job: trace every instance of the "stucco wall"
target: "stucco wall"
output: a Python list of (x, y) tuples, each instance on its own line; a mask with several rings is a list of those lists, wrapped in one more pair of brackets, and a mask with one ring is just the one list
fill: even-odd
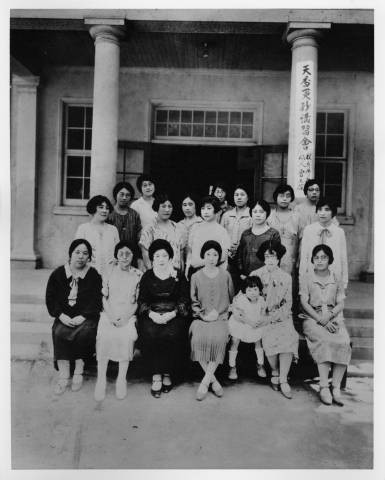
[[(252, 103), (263, 102), (263, 126), (262, 139), (264, 144), (287, 144), (288, 138), (290, 72), (222, 72), (122, 69), (120, 79), (120, 104), (119, 139), (142, 141), (149, 141), (149, 104), (153, 100), (204, 102), (248, 102)], [(39, 127), (40, 135), (38, 149), (38, 203), (39, 209), (37, 246), (45, 267), (53, 267), (65, 261), (67, 248), (78, 225), (87, 220), (87, 216), (52, 214), (60, 199), (60, 175), (59, 170), (61, 162), (60, 113), (60, 103), (63, 98), (92, 98), (93, 70), (84, 68), (46, 70), (41, 83), (39, 99)], [(361, 269), (367, 265), (369, 213), (370, 170), (373, 166), (373, 76), (365, 73), (343, 73), (320, 74), (318, 102), (322, 106), (337, 104), (351, 106), (355, 125), (353, 177), (353, 214), (357, 222), (352, 226), (344, 226), (348, 238), (351, 278), (356, 277)]]

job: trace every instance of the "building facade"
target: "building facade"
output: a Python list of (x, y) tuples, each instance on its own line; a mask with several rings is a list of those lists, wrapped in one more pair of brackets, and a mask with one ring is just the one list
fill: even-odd
[(12, 262), (19, 267), (55, 267), (65, 261), (67, 248), (79, 224), (88, 220), (85, 205), (89, 196), (101, 193), (111, 198), (114, 182), (124, 179), (134, 183), (141, 172), (149, 172), (156, 178), (158, 188), (170, 190), (179, 200), (188, 189), (204, 194), (215, 181), (225, 180), (230, 188), (240, 181), (246, 183), (254, 198), (262, 197), (271, 202), (275, 186), (286, 179), (295, 189), (297, 198), (301, 200), (303, 183), (314, 174), (321, 183), (324, 194), (338, 203), (338, 218), (347, 235), (350, 278), (373, 275), (374, 97), (374, 23), (372, 10), (173, 10), (74, 10), (12, 10), (11, 15), (11, 110)]

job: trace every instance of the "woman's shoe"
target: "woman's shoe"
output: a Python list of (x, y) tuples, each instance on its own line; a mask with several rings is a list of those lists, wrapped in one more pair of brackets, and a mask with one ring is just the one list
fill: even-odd
[(57, 383), (54, 388), (54, 392), (56, 395), (60, 395), (64, 393), (67, 387), (68, 383), (68, 379), (59, 379)]
[(332, 398), (329, 387), (325, 387), (320, 387), (320, 391), (319, 393), (321, 402), (325, 404), (326, 405), (331, 405), (332, 403)]
[(208, 385), (202, 382), (201, 382), (199, 386), (196, 394), (196, 398), (198, 401), (202, 401), (207, 395), (208, 391)]
[(222, 397), (224, 392), (222, 387), (218, 381), (217, 380), (213, 382), (212, 381), (211, 387), (214, 394), (218, 397)]
[(286, 382), (282, 382), (280, 385), (280, 388), (282, 395), (289, 399), (292, 399), (292, 394), (290, 385)]
[(267, 374), (263, 364), (259, 364), (258, 362), (257, 367), (257, 372), (258, 376), (262, 378), (266, 378), (267, 376)]
[(271, 376), (271, 381), (270, 379), (271, 386), (274, 391), (279, 391), (279, 379), (278, 375), (276, 376)]
[(81, 374), (74, 374), (72, 380), (71, 386), (71, 390), (75, 392), (75, 391), (79, 391), (81, 389), (83, 381), (83, 375)]
[(344, 403), (341, 396), (340, 388), (338, 387), (333, 387), (332, 385), (332, 398), (333, 402), (339, 406), (344, 406)]
[(171, 375), (165, 374), (163, 375), (162, 386), (162, 392), (164, 393), (168, 393), (172, 390), (173, 386), (170, 376)]
[(160, 398), (162, 390), (162, 381), (160, 380), (153, 380), (151, 388), (151, 395), (155, 398)]
[(236, 367), (230, 367), (229, 373), (228, 375), (228, 379), (232, 381), (236, 381), (238, 378)]

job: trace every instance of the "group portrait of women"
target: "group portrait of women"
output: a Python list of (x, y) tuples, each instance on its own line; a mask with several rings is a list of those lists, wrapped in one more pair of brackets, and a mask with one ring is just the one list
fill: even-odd
[[(102, 195), (93, 196), (87, 203), (88, 221), (78, 226), (68, 250), (68, 261), (52, 272), (47, 284), (46, 301), (49, 314), (54, 318), (52, 329), (55, 368), (59, 371), (54, 390), (58, 396), (70, 388), (74, 392), (82, 387), (85, 364), (96, 358), (98, 371), (93, 397), (100, 402), (105, 398), (107, 369), (110, 361), (117, 362), (116, 397), (123, 400), (127, 394), (126, 376), (136, 348), (141, 351), (151, 376), (150, 394), (156, 399), (170, 392), (175, 384), (176, 372), (188, 357), (200, 367), (202, 375), (194, 397), (201, 402), (209, 393), (222, 398), (224, 390), (216, 370), (222, 364), (229, 381), (235, 383), (238, 378), (237, 360), (240, 342), (252, 344), (255, 352), (255, 373), (289, 400), (293, 395), (289, 380), (290, 367), (298, 358), (299, 335), (293, 323), (293, 315), (300, 319), (309, 351), (318, 368), (321, 400), (325, 405), (343, 405), (341, 382), (351, 356), (350, 339), (344, 324), (343, 311), (348, 278), (346, 243), (345, 235), (336, 218), (336, 206), (328, 198), (320, 198), (320, 184), (312, 178), (304, 186), (305, 201), (296, 203), (293, 188), (285, 183), (276, 187), (273, 206), (263, 199), (252, 200), (244, 185), (237, 185), (232, 193), (221, 182), (213, 186), (211, 194), (198, 199), (193, 192), (186, 192), (181, 202), (176, 203), (171, 192), (156, 192), (156, 180), (145, 174), (138, 177), (137, 186), (140, 197), (134, 201), (134, 189), (129, 182), (119, 182), (111, 192), (113, 201)], [(175, 221), (175, 213), (183, 213), (182, 221)]]

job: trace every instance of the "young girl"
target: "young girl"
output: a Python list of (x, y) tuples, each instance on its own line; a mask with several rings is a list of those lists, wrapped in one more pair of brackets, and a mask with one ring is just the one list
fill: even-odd
[(104, 277), (103, 298), (103, 311), (101, 315), (97, 334), (96, 347), (98, 367), (98, 376), (95, 389), (95, 397), (96, 401), (102, 401), (105, 396), (107, 367), (109, 360), (119, 362), (119, 369), (116, 384), (116, 395), (118, 399), (123, 399), (127, 394), (126, 375), (129, 363), (133, 357), (134, 343), (137, 338), (137, 332), (135, 326), (136, 318), (135, 314), (137, 307), (137, 288), (142, 275), (141, 271), (131, 266), (133, 258), (134, 247), (126, 241), (120, 241), (115, 247), (114, 255), (117, 260), (117, 265), (113, 266), (109, 274)]
[(272, 370), (271, 385), (274, 390), (279, 390), (279, 385), (282, 394), (287, 398), (292, 398), (291, 389), (288, 383), (287, 377), (293, 357), (298, 358), (298, 335), (293, 326), (291, 309), (292, 305), (292, 277), (279, 267), (279, 262), (287, 249), (277, 241), (266, 241), (260, 247), (257, 254), (260, 260), (266, 264), (250, 274), (259, 276), (263, 285), (263, 294), (266, 304), (266, 324), (262, 337), (262, 344)]
[(257, 357), (258, 376), (266, 377), (266, 372), (264, 368), (264, 356), (261, 341), (265, 319), (264, 316), (265, 306), (265, 302), (262, 296), (262, 291), (263, 287), (260, 278), (255, 276), (245, 278), (240, 292), (234, 299), (232, 306), (232, 315), (229, 320), (229, 329), (231, 337), (231, 345), (229, 353), (229, 363), (230, 369), (228, 378), (231, 380), (237, 380), (236, 359), (240, 341), (248, 343), (255, 343), (255, 350)]
[[(303, 328), (309, 350), (318, 367), (320, 380), (320, 400), (329, 406), (333, 401), (338, 405), (343, 406), (340, 391), (340, 384), (351, 357), (350, 339), (344, 324), (343, 313), (345, 293), (342, 283), (337, 276), (329, 267), (333, 262), (333, 252), (327, 245), (321, 244), (312, 249), (311, 261), (314, 266), (314, 270), (301, 279), (300, 289), (301, 303), (306, 313), (301, 315), (304, 319)], [(328, 377), (331, 366), (333, 370), (332, 379), (332, 396), (329, 389)]]
[(262, 243), (267, 240), (275, 240), (280, 242), (280, 236), (277, 230), (270, 227), (267, 223), (267, 218), (270, 214), (270, 206), (265, 200), (258, 199), (251, 211), (252, 219), (252, 226), (243, 232), (236, 255), (239, 272), (242, 279), (246, 278), (251, 272), (263, 266), (263, 261), (260, 260), (257, 255), (257, 251)]
[(229, 334), (228, 329), (228, 310), (233, 297), (233, 287), (230, 274), (225, 270), (218, 268), (222, 253), (222, 248), (218, 242), (210, 240), (203, 244), (200, 255), (204, 262), (204, 267), (194, 274), (191, 279), (191, 289), (192, 307), (194, 320), (190, 328), (192, 356), (192, 361), (198, 361), (205, 373), (196, 394), (197, 400), (203, 400), (207, 394), (210, 384), (215, 395), (219, 397), (223, 396), (223, 389), (214, 374), (219, 364), (223, 363), (224, 356)]

